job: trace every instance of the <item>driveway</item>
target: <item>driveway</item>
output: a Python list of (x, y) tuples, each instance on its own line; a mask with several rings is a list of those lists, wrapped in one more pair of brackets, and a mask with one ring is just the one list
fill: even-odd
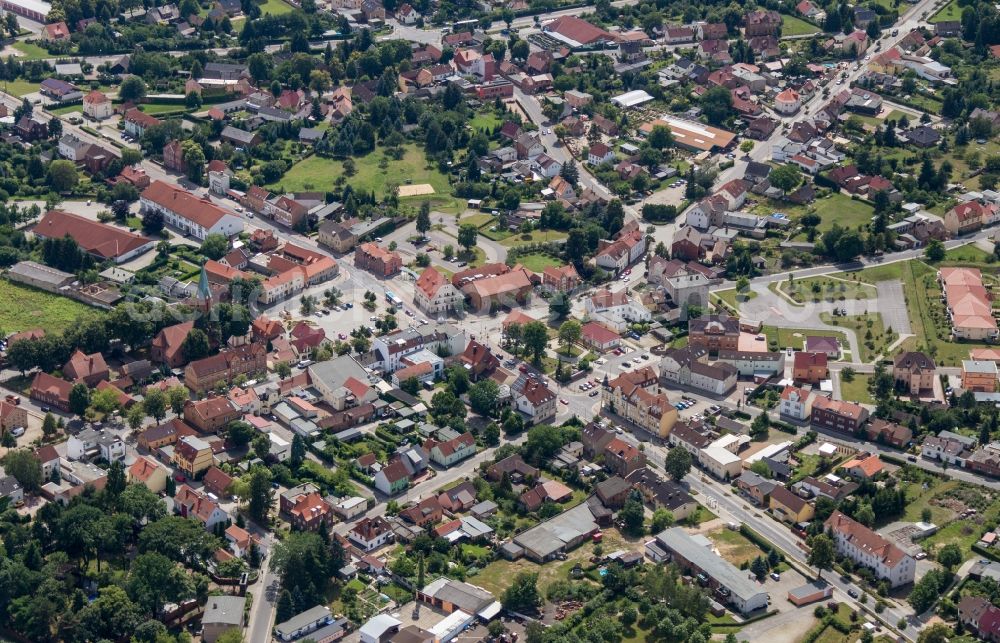
[[(812, 613), (814, 605), (780, 613), (776, 615), (748, 625), (737, 634), (737, 639), (743, 641), (768, 641), (768, 643), (794, 643), (803, 639), (806, 634), (817, 621)], [(774, 597), (774, 600), (781, 600), (788, 604), (784, 597)]]
[(860, 354), (858, 341), (855, 333), (851, 330), (823, 322), (820, 316), (823, 312), (831, 313), (835, 309), (846, 308), (848, 315), (862, 314), (867, 311), (868, 301), (851, 300), (832, 302), (808, 302), (803, 306), (794, 305), (784, 298), (770, 291), (765, 283), (751, 284), (752, 290), (757, 296), (740, 304), (740, 314), (751, 319), (764, 321), (768, 325), (772, 325), (781, 328), (797, 328), (828, 331), (836, 331), (842, 333), (847, 337), (853, 361), (857, 361)]
[(890, 328), (897, 333), (904, 335), (911, 334), (911, 327), (906, 305), (902, 282), (898, 280), (876, 282), (878, 297), (876, 307), (878, 311), (882, 316), (883, 323), (886, 328)]

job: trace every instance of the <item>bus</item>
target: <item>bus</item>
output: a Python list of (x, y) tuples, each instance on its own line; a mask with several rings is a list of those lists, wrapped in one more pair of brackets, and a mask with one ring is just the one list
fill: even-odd
[(391, 306), (396, 307), (400, 307), (403, 305), (403, 301), (396, 295), (392, 292), (386, 289), (385, 294), (385, 299), (387, 303)]

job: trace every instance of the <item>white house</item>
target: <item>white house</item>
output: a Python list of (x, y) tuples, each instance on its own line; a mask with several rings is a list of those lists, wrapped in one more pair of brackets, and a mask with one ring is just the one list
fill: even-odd
[(399, 330), (376, 338), (372, 342), (372, 350), (379, 354), (382, 369), (390, 374), (402, 367), (401, 359), (425, 348), (433, 353), (443, 349), (449, 355), (458, 355), (466, 349), (467, 337), (464, 331), (446, 323), (432, 324)]
[(453, 286), (447, 277), (431, 266), (424, 270), (416, 282), (414, 292), (414, 304), (429, 315), (436, 317), (454, 310), (464, 302), (464, 294)]
[(774, 110), (778, 113), (784, 115), (790, 115), (795, 113), (801, 108), (801, 97), (795, 90), (788, 88), (778, 94), (775, 99), (774, 106)]
[(828, 531), (832, 531), (837, 551), (855, 562), (873, 570), (877, 578), (887, 580), (893, 588), (912, 583), (914, 579), (916, 560), (901, 549), (875, 532), (838, 511), (834, 511), (825, 524)]
[(88, 117), (94, 120), (103, 120), (111, 117), (113, 113), (113, 107), (112, 102), (106, 95), (99, 91), (95, 90), (85, 96), (83, 100), (83, 113)]
[(140, 199), (140, 208), (143, 213), (158, 211), (163, 215), (165, 223), (202, 241), (210, 234), (220, 234), (227, 237), (232, 237), (244, 232), (243, 219), (219, 207), (209, 197), (201, 197), (156, 179), (142, 193)]
[(356, 523), (346, 536), (364, 551), (369, 552), (393, 540), (393, 533), (390, 525), (384, 518), (378, 516), (374, 518), (365, 518)]
[(87, 428), (75, 435), (71, 436), (67, 442), (67, 457), (73, 460), (86, 460), (99, 457), (110, 462), (123, 460), (125, 456), (125, 444), (118, 436), (91, 428)]
[(638, 299), (623, 291), (613, 293), (607, 290), (601, 290), (585, 302), (586, 312), (590, 318), (615, 331), (620, 333), (626, 329), (631, 322), (646, 322), (652, 319), (651, 313)]
[(786, 386), (781, 395), (779, 410), (780, 415), (798, 421), (804, 421), (808, 420), (811, 414), (811, 392), (807, 390), (792, 386)]
[(536, 379), (521, 375), (511, 388), (512, 398), (516, 409), (538, 423), (554, 418), (556, 413), (556, 395), (548, 388), (546, 384)]
[(742, 459), (724, 447), (718, 446), (711, 446), (701, 449), (698, 456), (700, 464), (714, 476), (719, 479), (726, 480), (739, 476), (742, 469)]
[(597, 142), (590, 146), (588, 154), (588, 165), (597, 166), (606, 163), (612, 162), (615, 158), (615, 154), (613, 149), (601, 142)]

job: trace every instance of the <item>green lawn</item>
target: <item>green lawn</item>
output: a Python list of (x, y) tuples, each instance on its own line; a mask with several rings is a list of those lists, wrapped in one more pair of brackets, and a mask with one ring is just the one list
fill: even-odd
[(469, 122), (470, 127), (474, 130), (481, 130), (491, 134), (494, 128), (502, 124), (502, 120), (492, 112), (483, 113), (481, 112), (475, 115)]
[(830, 331), (809, 329), (781, 328), (764, 325), (763, 330), (768, 340), (769, 345), (777, 344), (778, 350), (783, 350), (789, 346), (801, 351), (806, 336), (835, 337), (840, 341), (842, 347), (849, 351), (849, 345), (845, 335), (838, 331)]
[[(860, 358), (862, 362), (870, 362), (883, 350), (894, 342), (898, 337), (898, 333), (894, 331), (890, 334), (885, 330), (880, 313), (873, 313), (844, 317), (835, 317), (828, 313), (821, 313), (821, 320), (831, 325), (844, 327), (854, 331), (860, 345), (861, 354)], [(857, 361), (858, 356), (851, 356)], [(841, 347), (847, 349), (846, 345)]]
[(736, 313), (739, 309), (739, 305), (756, 297), (757, 293), (749, 289), (746, 293), (738, 293), (736, 289), (727, 289), (712, 293), (712, 296), (716, 297), (724, 302)]
[(946, 251), (944, 262), (987, 264), (993, 255), (972, 244), (956, 247)]
[[(401, 160), (389, 159), (386, 168), (379, 167), (384, 154), (377, 151), (354, 160), (356, 171), (354, 175), (345, 178), (355, 190), (365, 192), (374, 191), (379, 199), (385, 196), (388, 184), (405, 185), (430, 184), (435, 190), (434, 194), (401, 198), (402, 202), (410, 201), (417, 202), (429, 200), (439, 208), (446, 207), (454, 209), (465, 204), (452, 196), (448, 178), (434, 167), (429, 166), (423, 153), (414, 145), (408, 145)], [(322, 190), (330, 189), (334, 181), (343, 174), (343, 161), (312, 155), (295, 164), (282, 178), (266, 187), (276, 192)]]
[(961, 21), (962, 8), (959, 4), (958, 0), (952, 0), (929, 19), (929, 23), (934, 23), (948, 21)]
[(478, 228), (481, 228), (494, 223), (497, 218), (487, 213), (478, 213), (465, 216), (458, 221), (458, 225), (472, 224)]
[(61, 107), (46, 109), (51, 113), (58, 116), (62, 116), (76, 112), (82, 114), (82, 104), (73, 104), (71, 105), (66, 105)]
[(547, 255), (537, 253), (517, 257), (516, 261), (529, 270), (539, 273), (549, 267), (558, 267), (564, 263)]
[(267, 0), (260, 4), (262, 14), (269, 14), (277, 16), (292, 12), (294, 8), (281, 0)]
[(716, 547), (722, 557), (734, 565), (739, 566), (744, 563), (748, 563), (765, 552), (737, 531), (730, 530), (726, 527), (722, 527), (704, 534)]
[(871, 375), (856, 373), (852, 381), (848, 382), (841, 377), (840, 384), (841, 399), (849, 401), (872, 404), (874, 401), (868, 389), (868, 385)]
[(28, 94), (37, 92), (39, 90), (40, 84), (22, 80), (4, 82), (3, 89), (4, 92), (17, 97), (22, 97)]
[(4, 280), (0, 280), (0, 300), (7, 303), (0, 307), (0, 328), (6, 333), (17, 332), (41, 326), (48, 332), (61, 332), (81, 319), (98, 317), (101, 313), (96, 309), (71, 299), (20, 285)]
[(820, 29), (814, 25), (799, 18), (792, 16), (782, 14), (782, 23), (781, 34), (784, 36), (794, 36), (818, 33)]
[(837, 278), (823, 276), (795, 279), (790, 284), (786, 281), (779, 284), (780, 291), (788, 295), (797, 303), (803, 303), (811, 301), (867, 300), (874, 300), (878, 297), (876, 288), (867, 284), (849, 281)]
[(36, 44), (23, 41), (17, 41), (11, 46), (24, 55), (17, 56), (17, 60), (39, 60), (54, 57), (46, 49)]
[(822, 221), (818, 227), (819, 232), (824, 232), (832, 228), (835, 223), (845, 228), (855, 228), (860, 225), (868, 225), (874, 212), (873, 207), (867, 203), (859, 200), (855, 200), (843, 194), (835, 193), (826, 198), (818, 199), (814, 205), (816, 213), (822, 217)]
[(500, 241), (501, 244), (507, 247), (516, 247), (529, 244), (566, 240), (567, 233), (554, 230), (536, 230), (528, 233), (518, 233), (510, 236)]
[(181, 103), (151, 102), (146, 102), (141, 105), (141, 110), (145, 113), (152, 115), (155, 115), (169, 113), (180, 113), (188, 111), (185, 105)]

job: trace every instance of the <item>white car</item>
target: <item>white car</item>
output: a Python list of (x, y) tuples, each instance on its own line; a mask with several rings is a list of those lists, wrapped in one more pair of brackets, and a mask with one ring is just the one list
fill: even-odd
[(11, 434), (15, 437), (19, 437), (25, 434), (25, 427), (21, 426), (17, 426), (11, 430)]

